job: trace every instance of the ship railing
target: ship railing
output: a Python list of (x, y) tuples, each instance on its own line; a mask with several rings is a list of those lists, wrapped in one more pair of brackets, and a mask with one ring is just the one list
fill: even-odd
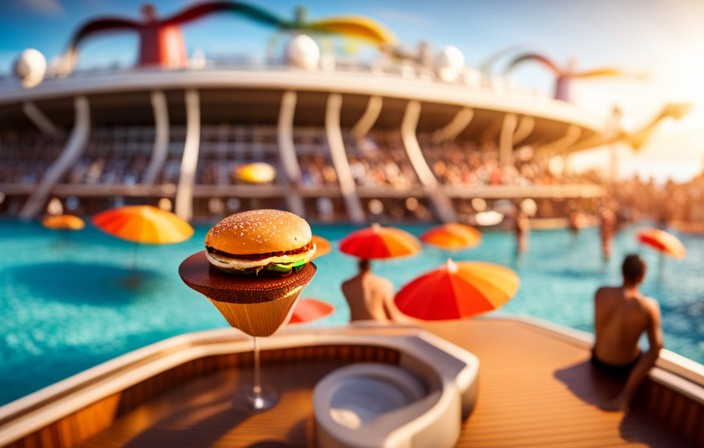
[[(363, 76), (388, 77), (417, 80), (446, 85), (451, 85), (505, 95), (529, 97), (537, 101), (550, 101), (550, 96), (544, 92), (519, 86), (509, 78), (492, 76), (471, 67), (465, 67), (449, 82), (439, 78), (432, 69), (411, 62), (386, 59), (376, 59), (368, 60), (328, 55), (322, 55), (318, 72), (357, 74)], [(253, 56), (249, 57), (215, 56), (207, 59), (190, 59), (186, 67), (174, 68), (150, 67), (127, 67), (116, 64), (98, 67), (80, 68), (67, 75), (49, 69), (43, 82), (65, 79), (69, 79), (161, 71), (194, 70), (242, 70), (297, 71), (301, 70), (287, 64), (285, 59)], [(20, 85), (16, 77), (0, 74), (0, 89), (12, 88)]]

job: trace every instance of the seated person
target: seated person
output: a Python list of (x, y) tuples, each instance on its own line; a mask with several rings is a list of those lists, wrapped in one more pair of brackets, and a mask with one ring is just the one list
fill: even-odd
[[(659, 305), (654, 299), (643, 296), (637, 286), (642, 283), (646, 272), (646, 263), (636, 255), (628, 255), (622, 264), (623, 285), (619, 287), (602, 287), (596, 293), (594, 301), (595, 305), (595, 326), (596, 340), (592, 353), (592, 362), (595, 367), (609, 375), (626, 381), (623, 390), (611, 401), (602, 407), (609, 410), (626, 410), (650, 370), (655, 364), (663, 344)], [(649, 350), (642, 354), (638, 341), (644, 331), (648, 332)]]
[(350, 321), (362, 320), (392, 321), (398, 323), (412, 323), (416, 320), (400, 312), (393, 301), (394, 295), (394, 286), (389, 280), (372, 274), (369, 260), (361, 259), (358, 264), (359, 272), (356, 276), (342, 283), (342, 290), (350, 309)]

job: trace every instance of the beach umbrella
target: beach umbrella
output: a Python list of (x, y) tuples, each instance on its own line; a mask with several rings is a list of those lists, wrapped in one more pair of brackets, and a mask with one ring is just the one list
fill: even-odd
[(102, 212), (95, 216), (92, 221), (94, 225), (109, 234), (125, 240), (135, 242), (131, 267), (134, 272), (136, 265), (138, 243), (147, 244), (170, 244), (182, 242), (190, 238), (195, 231), (188, 223), (172, 213), (152, 206), (145, 205), (141, 206), (126, 206)]
[(331, 250), (331, 243), (326, 239), (316, 235), (312, 235), (312, 242), (316, 244), (316, 249), (315, 253), (311, 259), (315, 259), (324, 255), (328, 254)]
[(193, 228), (185, 221), (170, 212), (151, 206), (127, 206), (106, 211), (95, 216), (92, 221), (100, 229), (116, 237), (137, 243), (150, 244), (165, 244), (178, 243), (189, 239), (194, 233)]
[(642, 229), (636, 235), (638, 241), (659, 251), (678, 259), (683, 259), (686, 255), (686, 249), (677, 237), (667, 232), (657, 229)]
[(419, 239), (425, 243), (449, 250), (460, 250), (476, 246), (481, 242), (482, 236), (478, 230), (465, 225), (454, 223), (448, 223), (431, 229), (421, 235)]
[(335, 311), (335, 307), (327, 302), (311, 298), (307, 298), (298, 301), (293, 311), (292, 316), (288, 324), (299, 324), (312, 322), (323, 318), (331, 314)]
[(254, 184), (264, 184), (273, 182), (276, 177), (276, 169), (270, 164), (263, 162), (257, 162), (242, 165), (236, 168), (236, 177), (241, 181)]
[(402, 287), (394, 299), (399, 310), (409, 316), (425, 320), (444, 320), (465, 318), (497, 309), (513, 297), (519, 288), (520, 280), (512, 270), (498, 265), (479, 262), (454, 262), (450, 259), (446, 264), (435, 270), (419, 277)]
[(42, 225), (46, 228), (57, 230), (79, 230), (84, 229), (85, 225), (84, 221), (80, 218), (76, 216), (72, 215), (59, 215), (55, 216), (49, 216), (45, 217), (42, 221)]
[(374, 223), (371, 227), (358, 230), (352, 233), (343, 239), (340, 244), (340, 251), (347, 254), (363, 259), (382, 259), (400, 257), (415, 254), (421, 251), (419, 242), (414, 236), (409, 233), (399, 229), (388, 227), (382, 227)]

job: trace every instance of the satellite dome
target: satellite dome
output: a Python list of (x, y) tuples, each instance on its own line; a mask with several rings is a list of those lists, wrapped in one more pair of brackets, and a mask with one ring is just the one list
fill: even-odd
[(33, 87), (41, 83), (46, 72), (47, 66), (46, 60), (42, 53), (35, 49), (30, 48), (23, 51), (15, 61), (13, 69), (15, 75), (20, 79), (23, 86), (29, 88)]
[(320, 50), (318, 46), (312, 38), (304, 34), (299, 34), (290, 40), (286, 47), (285, 55), (286, 61), (289, 65), (300, 68), (309, 70), (318, 68), (320, 57)]
[(454, 80), (459, 72), (464, 66), (465, 61), (462, 52), (457, 48), (453, 46), (445, 46), (438, 54), (435, 59), (435, 69), (437, 74), (443, 81), (450, 82)]

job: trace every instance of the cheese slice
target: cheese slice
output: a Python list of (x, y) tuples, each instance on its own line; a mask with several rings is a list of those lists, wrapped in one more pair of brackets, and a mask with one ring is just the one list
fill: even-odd
[(307, 263), (312, 257), (316, 250), (316, 246), (315, 243), (309, 251), (299, 254), (278, 256), (257, 260), (245, 260), (219, 253), (211, 253), (206, 251), (206, 256), (210, 263), (217, 267), (228, 269), (235, 269), (242, 270), (250, 268), (264, 267), (270, 264), (291, 264), (302, 260)]

